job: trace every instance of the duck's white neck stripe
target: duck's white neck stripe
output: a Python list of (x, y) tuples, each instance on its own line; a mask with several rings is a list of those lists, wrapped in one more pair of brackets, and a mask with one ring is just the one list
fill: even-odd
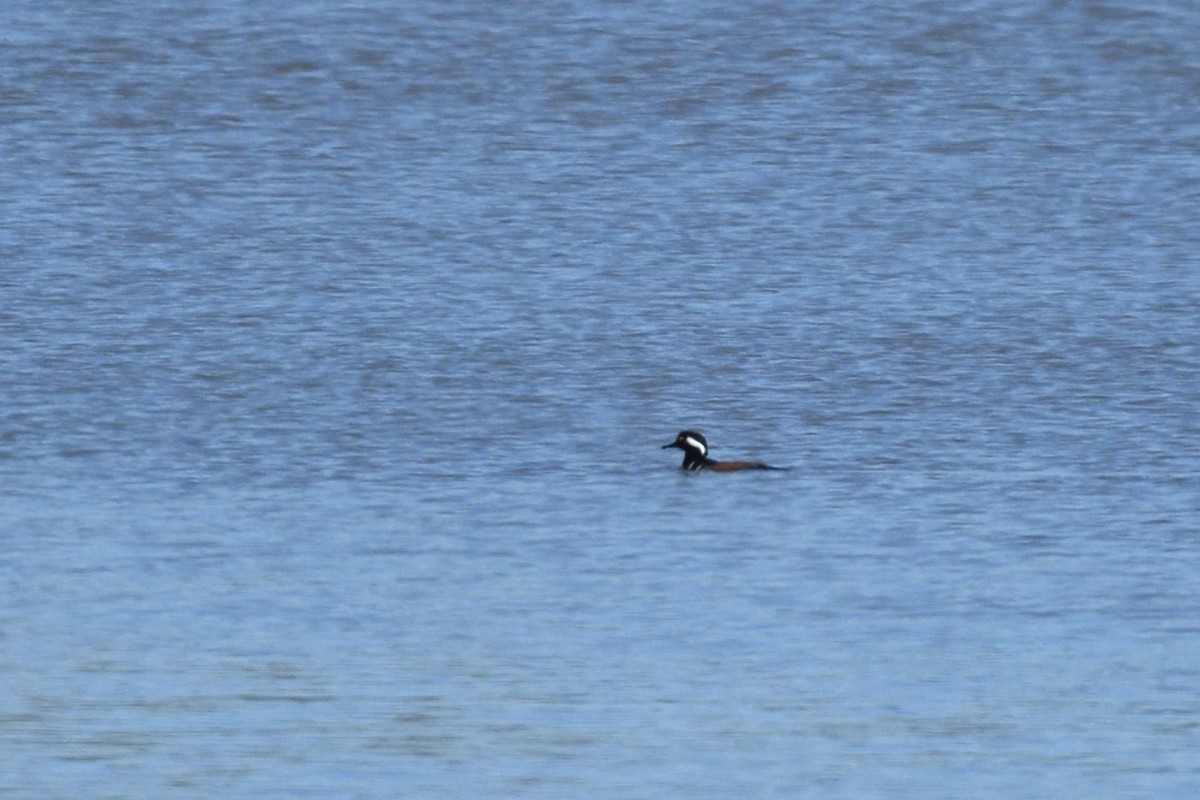
[(705, 445), (696, 439), (690, 436), (686, 436), (684, 441), (695, 450), (699, 451), (701, 455), (707, 455), (707, 449)]

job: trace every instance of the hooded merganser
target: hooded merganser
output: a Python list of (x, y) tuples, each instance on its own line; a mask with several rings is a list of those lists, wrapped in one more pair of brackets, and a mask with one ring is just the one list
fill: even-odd
[(677, 448), (684, 450), (682, 469), (689, 471), (707, 470), (717, 472), (727, 472), (749, 470), (775, 470), (780, 468), (757, 462), (735, 461), (717, 461), (707, 457), (708, 447), (705, 437), (699, 433), (688, 429), (680, 432), (672, 443), (664, 445), (662, 449)]

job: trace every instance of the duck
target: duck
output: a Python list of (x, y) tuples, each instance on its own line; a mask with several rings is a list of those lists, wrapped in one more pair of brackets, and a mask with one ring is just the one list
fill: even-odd
[(681, 469), (691, 472), (705, 471), (720, 472), (733, 472), (751, 470), (777, 470), (782, 468), (759, 462), (743, 461), (718, 461), (708, 457), (708, 444), (706, 438), (699, 432), (692, 430), (681, 430), (674, 441), (663, 446), (662, 449), (678, 448), (684, 451)]

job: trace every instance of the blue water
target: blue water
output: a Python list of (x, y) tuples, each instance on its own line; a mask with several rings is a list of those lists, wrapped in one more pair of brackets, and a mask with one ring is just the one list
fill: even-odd
[[(1191, 2), (729, 3), (475, 2), (12, 2), (0, 16), (0, 796), (15, 798), (1109, 798), (1194, 798), (1200, 791), (1200, 11)], [(717, 458), (754, 458), (792, 467), (773, 473), (683, 475), (668, 443), (683, 426), (704, 431)]]

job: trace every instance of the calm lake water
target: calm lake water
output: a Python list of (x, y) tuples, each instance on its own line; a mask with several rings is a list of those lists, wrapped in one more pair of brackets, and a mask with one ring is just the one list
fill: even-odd
[[(1194, 2), (592, 2), (77, 2), (10, 0), (0, 14), (0, 787), (4, 798), (1001, 798), (1192, 798), (1200, 795), (1200, 12)], [(665, 444), (684, 426), (705, 431), (716, 458), (756, 458), (793, 468), (779, 473), (686, 476)]]

